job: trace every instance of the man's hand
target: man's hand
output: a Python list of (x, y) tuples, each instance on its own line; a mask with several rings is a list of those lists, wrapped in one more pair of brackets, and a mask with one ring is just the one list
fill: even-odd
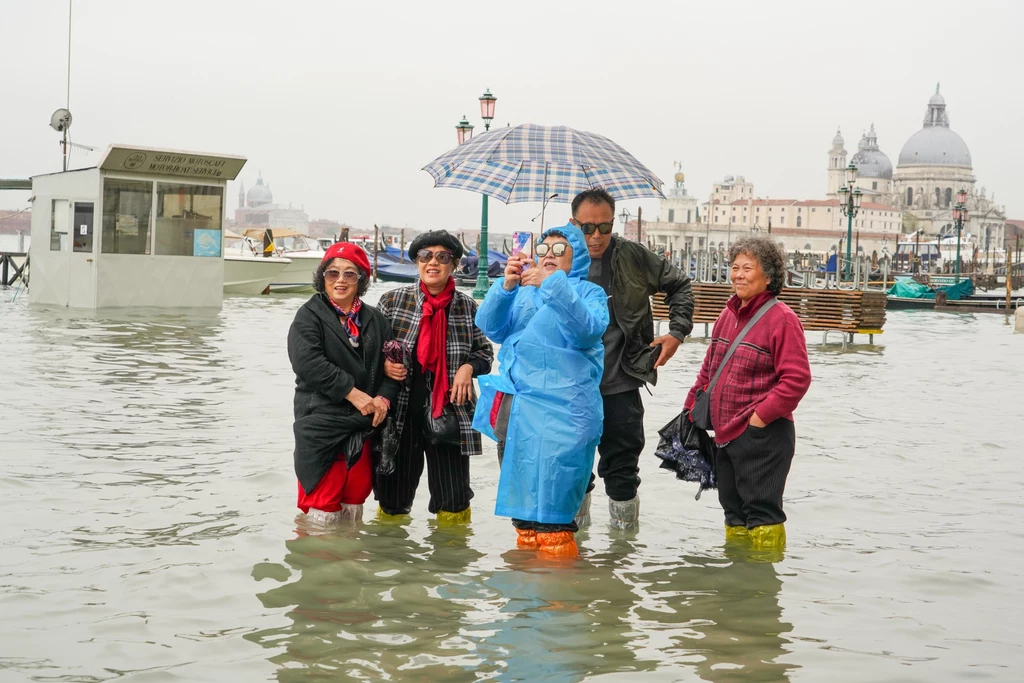
[(652, 347), (660, 344), (662, 348), (660, 353), (654, 365), (654, 370), (666, 364), (676, 352), (681, 342), (671, 334), (667, 334), (654, 339), (650, 345)]
[(407, 374), (407, 370), (403, 363), (398, 363), (385, 359), (384, 364), (384, 371), (386, 376), (393, 380), (400, 382), (405, 381)]
[(472, 375), (473, 369), (471, 364), (463, 364), (456, 373), (450, 391), (450, 398), (452, 403), (456, 405), (461, 405), (470, 399), (473, 390), (472, 383)]
[(357, 388), (353, 388), (345, 397), (362, 415), (367, 416), (372, 415), (374, 411), (373, 399), (368, 395)]
[(759, 418), (755, 411), (751, 416), (748, 423), (756, 428), (765, 428), (766, 424)]
[(507, 291), (512, 291), (520, 282), (523, 272), (523, 262), (519, 254), (508, 259), (504, 272), (505, 278), (503, 284), (503, 288)]

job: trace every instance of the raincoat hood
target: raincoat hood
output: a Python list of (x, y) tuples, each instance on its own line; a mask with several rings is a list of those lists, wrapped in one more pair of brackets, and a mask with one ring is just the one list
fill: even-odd
[(579, 228), (570, 222), (563, 226), (550, 228), (541, 234), (540, 241), (553, 233), (558, 233), (565, 237), (573, 250), (573, 258), (570, 272), (568, 274), (569, 278), (584, 279), (588, 278), (591, 261), (584, 234)]

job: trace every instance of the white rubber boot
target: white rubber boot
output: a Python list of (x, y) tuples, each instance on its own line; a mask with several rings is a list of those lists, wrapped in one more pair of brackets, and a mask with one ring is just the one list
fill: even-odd
[(616, 501), (609, 498), (609, 504), (610, 520), (612, 528), (622, 530), (636, 530), (639, 526), (639, 497), (635, 496), (634, 498), (626, 501)]
[(343, 511), (327, 512), (314, 508), (310, 508), (307, 514), (307, 520), (311, 523), (323, 526), (333, 525), (339, 523), (342, 519)]
[(341, 504), (341, 520), (357, 522), (361, 522), (363, 517), (363, 505), (361, 504), (356, 505), (352, 504)]
[(575, 517), (574, 521), (580, 530), (591, 524), (591, 517), (590, 513), (591, 503), (591, 493), (587, 492)]

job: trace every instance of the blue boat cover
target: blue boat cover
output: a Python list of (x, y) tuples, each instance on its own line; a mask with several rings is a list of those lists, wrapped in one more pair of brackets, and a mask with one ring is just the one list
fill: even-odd
[(603, 407), (600, 389), (604, 360), (603, 335), (609, 322), (608, 297), (602, 288), (586, 280), (591, 262), (583, 233), (573, 224), (546, 230), (541, 239), (553, 232), (561, 233), (571, 244), (573, 256), (570, 274), (560, 270), (547, 277), (540, 287), (522, 286), (506, 292), (502, 277), (492, 285), (477, 312), (476, 324), (492, 341), (501, 344), (499, 374), (479, 377), (481, 395), (474, 415), (474, 428), (494, 440), (490, 417), (497, 391), (513, 396), (494, 514), (537, 522), (563, 525), (572, 522), (586, 491), (603, 425)]

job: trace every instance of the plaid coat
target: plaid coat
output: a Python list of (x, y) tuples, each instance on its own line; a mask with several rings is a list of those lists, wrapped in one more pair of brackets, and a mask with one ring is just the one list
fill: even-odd
[[(458, 368), (474, 359), (485, 360), (489, 367), (493, 362), (493, 347), (474, 321), (477, 309), (476, 302), (469, 296), (456, 290), (448, 311), (448, 330), (446, 343), (449, 384), (453, 383)], [(415, 350), (419, 334), (424, 296), (418, 284), (387, 291), (381, 297), (376, 307), (392, 322), (395, 339), (407, 345), (410, 350)], [(482, 453), (481, 434), (472, 428), (477, 395), (474, 387), (470, 400), (460, 406), (452, 405), (461, 426), (463, 455), (478, 455)], [(396, 408), (393, 414), (400, 435), (406, 424), (406, 415), (409, 408), (409, 390), (407, 382), (399, 394)], [(428, 397), (432, 390), (432, 376), (427, 374)], [(412, 409), (423, 409), (420, 405)]]

